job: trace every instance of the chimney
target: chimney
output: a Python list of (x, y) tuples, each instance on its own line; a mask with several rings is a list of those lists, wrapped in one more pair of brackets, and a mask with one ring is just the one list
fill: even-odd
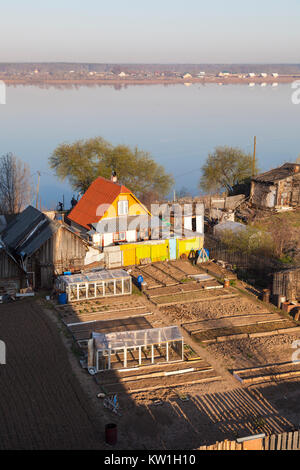
[(117, 183), (117, 175), (115, 171), (112, 171), (111, 177), (111, 181), (115, 183)]

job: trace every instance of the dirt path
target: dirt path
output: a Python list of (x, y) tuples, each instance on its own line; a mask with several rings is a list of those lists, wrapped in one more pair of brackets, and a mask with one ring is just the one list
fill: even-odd
[(0, 412), (0, 449), (91, 449), (101, 447), (103, 440), (103, 428), (96, 419), (91, 404), (82, 389), (70, 366), (67, 354), (61, 340), (56, 326), (49, 319), (35, 301), (22, 301), (17, 303), (0, 306), (0, 337), (6, 343), (7, 353), (7, 365), (0, 365), (0, 383), (1, 389)]

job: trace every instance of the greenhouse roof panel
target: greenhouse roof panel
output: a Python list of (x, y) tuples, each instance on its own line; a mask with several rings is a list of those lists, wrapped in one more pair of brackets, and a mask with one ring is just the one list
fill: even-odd
[(67, 284), (71, 284), (90, 283), (120, 279), (127, 279), (131, 277), (126, 271), (122, 269), (114, 270), (107, 270), (103, 269), (103, 270), (93, 272), (85, 273), (70, 275), (64, 275), (59, 277), (59, 279)]
[(95, 345), (97, 350), (110, 349), (124, 349), (125, 347), (129, 348), (141, 346), (150, 346), (148, 345), (163, 343), (171, 341), (181, 341), (183, 338), (178, 327), (176, 326), (167, 326), (169, 327), (152, 328), (141, 330), (115, 332), (103, 334), (104, 333), (92, 333), (92, 337), (95, 339)]

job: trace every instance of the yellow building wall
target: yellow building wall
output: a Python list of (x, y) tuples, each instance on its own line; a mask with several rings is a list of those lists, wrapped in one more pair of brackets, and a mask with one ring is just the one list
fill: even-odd
[(126, 245), (121, 245), (120, 248), (123, 253), (123, 264), (124, 266), (128, 266), (136, 264), (136, 246), (133, 244), (130, 244)]
[(112, 218), (117, 217), (119, 216), (118, 211), (118, 202), (122, 200), (128, 200), (128, 216), (141, 215), (150, 215), (150, 214), (147, 210), (138, 199), (134, 197), (131, 193), (124, 193), (117, 196), (117, 197), (104, 214), (102, 218)]
[(178, 239), (177, 242), (177, 257), (179, 257), (183, 254), (189, 255), (187, 254), (189, 254), (191, 250), (198, 250), (203, 248), (204, 241), (203, 237), (197, 237), (193, 239), (184, 239), (182, 240)]
[[(120, 245), (120, 248), (123, 253), (123, 265), (128, 266), (136, 264), (140, 264), (140, 260), (144, 258), (151, 258), (152, 262), (162, 261), (168, 259), (169, 259), (169, 241), (165, 239), (165, 242), (157, 244), (150, 243), (140, 244), (136, 243)], [(179, 258), (182, 254), (186, 254), (188, 256), (191, 250), (197, 250), (203, 248), (204, 241), (203, 237), (198, 237), (193, 239), (189, 239), (177, 240), (177, 258)]]
[(169, 257), (168, 242), (166, 242), (164, 243), (155, 245), (151, 245), (151, 258), (152, 262), (162, 261), (168, 259)]
[(140, 260), (144, 258), (151, 258), (151, 247), (152, 246), (144, 244), (146, 245), (140, 245), (136, 247), (136, 264), (140, 264)]

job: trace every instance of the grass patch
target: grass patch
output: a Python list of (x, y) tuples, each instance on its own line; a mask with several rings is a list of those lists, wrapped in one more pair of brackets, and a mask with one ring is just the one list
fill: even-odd
[(143, 294), (142, 292), (136, 285), (132, 284), (132, 294), (134, 295), (138, 295), (142, 296)]

